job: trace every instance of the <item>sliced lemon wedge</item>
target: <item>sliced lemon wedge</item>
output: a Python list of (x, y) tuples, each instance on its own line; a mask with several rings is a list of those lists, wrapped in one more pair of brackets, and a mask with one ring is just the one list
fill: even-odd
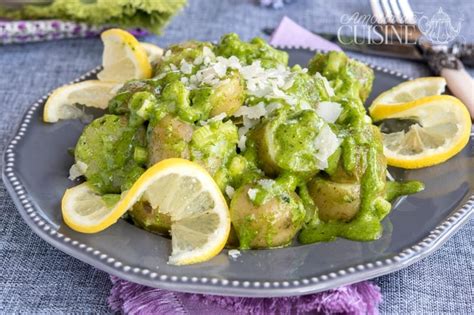
[(103, 69), (97, 76), (101, 81), (124, 82), (131, 79), (143, 79), (150, 78), (152, 74), (152, 68), (145, 50), (135, 37), (131, 34), (121, 29), (110, 29), (102, 33), (101, 36), (104, 46), (102, 61)]
[(411, 102), (400, 104), (379, 104), (372, 110), (371, 115), (375, 122), (387, 119), (408, 119), (418, 122), (411, 125), (408, 130), (391, 133), (382, 133), (383, 137), (384, 151), (388, 164), (394, 166), (410, 169), (425, 167), (441, 163), (459, 153), (468, 143), (471, 131), (471, 121), (469, 113), (465, 105), (457, 98), (447, 95), (428, 96)]
[(115, 89), (119, 86), (114, 82), (104, 82), (96, 80), (89, 80), (69, 85), (63, 86), (53, 91), (45, 105), (43, 113), (43, 120), (46, 122), (53, 123), (65, 119), (73, 119), (82, 117), (84, 113), (76, 104), (103, 109), (107, 107), (109, 101), (114, 95)]
[(423, 77), (404, 82), (382, 93), (374, 100), (369, 108), (370, 113), (375, 109), (378, 104), (397, 104), (409, 102), (416, 100), (420, 98), (429, 96), (440, 95), (445, 91), (446, 85), (446, 80), (442, 77)]
[(202, 262), (210, 259), (219, 253), (226, 243), (230, 230), (230, 217), (227, 204), (219, 188), (207, 171), (195, 163), (182, 159), (167, 159), (156, 164), (145, 172), (128, 191), (123, 193), (118, 202), (112, 206), (108, 206), (103, 197), (96, 194), (86, 182), (82, 184), (67, 190), (62, 200), (62, 212), (64, 220), (68, 226), (77, 231), (85, 233), (95, 233), (103, 230), (115, 223), (119, 218), (139, 200), (147, 200), (152, 207), (171, 217), (172, 254), (169, 259), (170, 264), (181, 265)]
[(61, 205), (63, 217), (67, 225), (74, 230), (86, 233), (94, 233), (100, 231), (96, 225), (97, 221), (104, 225), (105, 222), (116, 209), (116, 205), (108, 206), (104, 199), (91, 188), (87, 182), (84, 183), (66, 190), (62, 199), (62, 203)]
[(161, 59), (163, 55), (164, 50), (160, 47), (154, 44), (146, 42), (140, 42), (140, 44), (144, 49), (147, 55), (148, 59), (151, 64), (155, 64), (159, 62)]

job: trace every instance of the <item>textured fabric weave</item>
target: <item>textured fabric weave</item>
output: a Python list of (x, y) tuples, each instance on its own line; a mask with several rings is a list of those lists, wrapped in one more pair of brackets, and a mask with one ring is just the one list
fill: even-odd
[[(299, 315), (315, 313), (365, 315), (378, 315), (378, 306), (381, 300), (380, 289), (375, 285), (367, 281), (349, 285), (318, 293), (301, 296), (271, 298), (225, 297), (221, 296), (183, 293), (152, 288), (126, 281), (111, 275), (113, 286), (108, 302), (113, 310), (122, 311), (130, 315), (155, 314), (165, 315), (200, 314), (217, 315), (238, 314), (253, 314), (257, 315), (274, 314), (287, 315), (292, 314)], [(199, 311), (195, 308), (199, 304)]]
[[(23, 222), (5, 190), (4, 185), (0, 184), (0, 302), (0, 313), (110, 313), (106, 301), (111, 285), (108, 275), (60, 252), (36, 236)], [(40, 97), (52, 89), (77, 77), (100, 63), (102, 47), (99, 39), (75, 39), (32, 44), (0, 46), (0, 149), (2, 153), (26, 109)], [(441, 313), (460, 314), (473, 314), (473, 259), (472, 250), (474, 225), (471, 220), (437, 252), (413, 266), (375, 280), (381, 287), (384, 300), (380, 308), (382, 314), (437, 314)], [(371, 13), (367, 1), (332, 1), (300, 0), (279, 10), (272, 10), (260, 7), (250, 0), (191, 0), (189, 5), (170, 25), (163, 37), (147, 37), (146, 40), (163, 45), (191, 38), (202, 40), (217, 40), (222, 33), (236, 31), (245, 39), (264, 34), (259, 31), (265, 27), (275, 27), (283, 15), (287, 15), (298, 23), (312, 30), (324, 32), (336, 32), (339, 25), (339, 16), (357, 11), (363, 14)], [(452, 0), (439, 2), (418, 0), (412, 4), (415, 11), (430, 15), (441, 6), (453, 19), (474, 12), (474, 1), (463, 2)], [(366, 57), (357, 55), (361, 59), (415, 76), (428, 75), (425, 65), (385, 58)], [(462, 34), (467, 40), (474, 41), (474, 18), (466, 15), (462, 27)]]
[[(36, 42), (64, 39), (67, 38), (74, 38), (95, 37), (105, 30), (112, 27), (104, 25), (98, 26), (89, 25), (85, 23), (81, 23), (57, 20), (42, 20), (2, 21), (0, 18), (0, 44)], [(129, 29), (128, 31), (134, 35), (137, 36), (148, 34), (148, 32), (138, 28), (136, 29)]]

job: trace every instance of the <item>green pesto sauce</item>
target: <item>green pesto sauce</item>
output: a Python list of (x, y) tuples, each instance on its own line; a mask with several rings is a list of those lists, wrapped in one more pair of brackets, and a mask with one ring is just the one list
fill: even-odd
[(160, 88), (155, 80), (131, 80), (127, 82), (119, 89), (114, 97), (109, 101), (108, 105), (108, 109), (109, 113), (118, 115), (127, 114), (130, 112), (130, 102), (135, 93), (139, 92), (143, 92), (158, 93)]
[(250, 64), (254, 61), (259, 60), (263, 67), (269, 68), (278, 66), (279, 65), (287, 65), (288, 61), (288, 55), (286, 52), (278, 50), (272, 47), (261, 38), (255, 38), (248, 43), (241, 41), (238, 35), (234, 33), (224, 35), (215, 49), (216, 54), (226, 57), (236, 56), (238, 58), (245, 64)]
[(285, 170), (297, 173), (315, 173), (318, 169), (318, 162), (314, 154), (318, 152), (315, 148), (316, 139), (320, 130), (324, 124), (321, 118), (313, 111), (309, 110), (304, 110), (290, 117), (276, 128), (274, 143), (276, 162), (278, 166)]
[(308, 67), (310, 75), (318, 72), (328, 78), (335, 91), (336, 95), (357, 98), (364, 102), (368, 96), (370, 94), (374, 77), (373, 70), (362, 63), (350, 58), (342, 52), (333, 51), (326, 54), (316, 54), (310, 62)]
[(133, 206), (128, 212), (133, 222), (137, 225), (146, 230), (154, 233), (163, 234), (167, 234), (171, 229), (171, 219), (168, 215), (161, 213), (156, 209), (152, 209), (150, 205), (146, 202), (140, 201)]
[(315, 220), (318, 221), (317, 212), (317, 208), (314, 202), (309, 193), (306, 183), (298, 185), (298, 194), (302, 200), (303, 206), (305, 210), (305, 215), (304, 222), (306, 222), (310, 224), (314, 222)]
[(107, 208), (112, 208), (117, 204), (120, 199), (121, 196), (118, 194), (106, 194), (102, 196), (102, 200), (103, 200)]
[(380, 237), (383, 230), (380, 221), (388, 214), (391, 209), (391, 205), (388, 200), (392, 200), (398, 196), (412, 194), (421, 191), (424, 187), (422, 183), (416, 181), (404, 182), (389, 182), (385, 184), (384, 179), (384, 173), (380, 169), (380, 164), (377, 159), (377, 148), (372, 144), (367, 153), (367, 168), (361, 180), (361, 203), (359, 211), (353, 220), (347, 223), (338, 221), (325, 222), (321, 220), (317, 219), (310, 223), (307, 228), (303, 229), (299, 236), (299, 241), (305, 244), (322, 241), (330, 241), (338, 237), (348, 238), (353, 240), (368, 241), (376, 239)]
[[(106, 115), (94, 121), (84, 129), (75, 150), (75, 158), (88, 166), (85, 175), (88, 181), (102, 196), (107, 205), (115, 203), (119, 193), (127, 189), (144, 172), (144, 166), (152, 160), (153, 151), (150, 138), (154, 127), (168, 117), (179, 120), (182, 124), (164, 126), (158, 136), (163, 156), (188, 158), (206, 168), (223, 192), (229, 186), (237, 190), (247, 183), (257, 190), (252, 204), (259, 207), (275, 197), (291, 211), (291, 226), (296, 232), (305, 223), (298, 239), (303, 243), (326, 241), (341, 237), (357, 240), (374, 240), (382, 234), (381, 221), (391, 209), (389, 201), (399, 196), (414, 193), (424, 189), (420, 182), (385, 182), (386, 164), (381, 158), (382, 151), (381, 144), (367, 118), (363, 103), (371, 91), (374, 75), (371, 69), (339, 52), (315, 55), (308, 65), (307, 72), (297, 65), (290, 69), (293, 82), (285, 91), (287, 99), (267, 99), (246, 94), (244, 79), (240, 72), (229, 68), (218, 85), (206, 84), (190, 87), (191, 78), (201, 68), (198, 59), (236, 56), (244, 66), (259, 60), (264, 69), (288, 65), (288, 54), (272, 47), (259, 38), (243, 43), (236, 34), (227, 34), (216, 46), (210, 43), (193, 41), (171, 46), (155, 70), (155, 78), (147, 80), (132, 80), (126, 83), (109, 102), (108, 111), (111, 115)], [(338, 183), (345, 182), (360, 184), (360, 209), (349, 222), (321, 220), (307, 185), (316, 176)], [(331, 129), (342, 139), (342, 145), (329, 157), (327, 169), (321, 170), (315, 157), (317, 138), (322, 127), (328, 125), (311, 108), (321, 101), (337, 102), (342, 106), (342, 112), (335, 124), (330, 124)], [(250, 248), (256, 237), (272, 248), (280, 232), (273, 225), (273, 215), (247, 215), (237, 230), (241, 248)], [(242, 127), (242, 118), (230, 117), (241, 105), (251, 106), (260, 103), (280, 103), (280, 108), (264, 119), (247, 134), (246, 150), (242, 153), (237, 147), (239, 140), (238, 128)], [(158, 217), (145, 206), (140, 205), (131, 211), (132, 218), (137, 225), (152, 231), (167, 229), (167, 219)], [(185, 125), (191, 129), (189, 133), (190, 141), (178, 131)], [(227, 114), (223, 121), (206, 121), (222, 112)], [(189, 71), (176, 71), (184, 65)], [(334, 91), (334, 96), (327, 87), (328, 82)], [(148, 127), (148, 139), (144, 134)], [(345, 198), (348, 203), (355, 200)]]
[(290, 70), (293, 74), (293, 85), (284, 92), (292, 97), (296, 99), (296, 106), (302, 106), (311, 107), (315, 104), (320, 101), (326, 101), (330, 99), (327, 93), (323, 86), (319, 84), (319, 80), (310, 75), (306, 72), (303, 72), (300, 66), (296, 65)]
[[(189, 63), (193, 63), (197, 58), (203, 57), (203, 52), (204, 46), (212, 50), (214, 46), (208, 42), (201, 42), (192, 40), (179, 44), (175, 44), (168, 47), (165, 53), (156, 70), (156, 74), (158, 74), (169, 71), (170, 65), (173, 65), (179, 68), (183, 60)], [(193, 68), (192, 72), (193, 74), (198, 70), (195, 68)], [(173, 72), (177, 75), (179, 73)]]
[(214, 178), (221, 190), (224, 190), (230, 180), (229, 175), (230, 171), (228, 165), (236, 154), (236, 147), (238, 139), (237, 127), (230, 121), (225, 122), (219, 121), (214, 121), (195, 130), (192, 136), (190, 145), (191, 151), (191, 160), (200, 164), (206, 168)]
[[(285, 228), (289, 229), (295, 233), (300, 229), (304, 221), (306, 212), (303, 204), (297, 196), (291, 195), (280, 185), (281, 190), (273, 188), (273, 192), (270, 198), (261, 203), (257, 204), (259, 210), (255, 213), (247, 215), (238, 222), (234, 227), (239, 238), (241, 249), (250, 249), (256, 246), (260, 248), (273, 248), (285, 246), (289, 244), (295, 235), (290, 233), (288, 237), (282, 239), (279, 234), (281, 231), (277, 228), (276, 224), (280, 227), (281, 223), (277, 217), (282, 217), (282, 213), (263, 212), (261, 207), (272, 198), (276, 198), (278, 205), (286, 211), (285, 216), (289, 214), (289, 219), (291, 220)], [(236, 207), (232, 203), (231, 208)], [(262, 189), (261, 187), (256, 189)]]
[(399, 182), (391, 181), (387, 182), (385, 199), (391, 201), (401, 196), (413, 194), (422, 191), (424, 188), (424, 184), (418, 181), (411, 181)]
[(256, 159), (258, 164), (268, 173), (277, 173), (288, 172), (298, 174), (303, 178), (307, 178), (318, 172), (318, 161), (315, 155), (319, 150), (316, 144), (316, 140), (320, 130), (325, 124), (321, 118), (312, 110), (305, 110), (294, 113), (289, 113), (285, 110), (278, 110), (277, 114), (264, 124), (252, 134), (248, 142), (250, 147), (255, 146), (252, 150), (258, 151)]
[(252, 228), (253, 223), (254, 225), (255, 220), (254, 216), (248, 215), (244, 217), (244, 222), (241, 226), (238, 231), (239, 242), (240, 242), (239, 248), (244, 249), (250, 249), (252, 241), (258, 236), (258, 232), (256, 229)]
[(136, 146), (144, 146), (145, 131), (143, 127), (133, 127), (128, 124), (126, 117), (111, 115), (105, 115), (93, 121), (85, 128), (77, 143), (75, 150), (75, 155), (76, 161), (80, 161), (87, 166), (85, 173), (86, 178), (93, 188), (101, 193), (108, 194), (113, 194), (118, 193), (129, 188), (133, 183), (144, 171), (143, 164), (137, 162), (133, 159)]
[[(361, 203), (359, 211), (354, 219), (347, 223), (338, 221), (330, 222), (324, 222), (320, 220), (314, 223), (309, 227), (303, 230), (299, 236), (300, 243), (311, 243), (321, 241), (327, 241), (335, 239), (337, 237), (342, 237), (357, 240), (373, 240), (379, 238), (382, 232), (382, 226), (379, 221), (383, 218), (383, 214), (388, 211), (377, 211), (376, 206), (380, 206), (375, 201), (384, 189), (384, 183), (380, 177), (377, 162), (377, 151), (375, 147), (370, 147), (367, 156), (367, 168), (361, 182)], [(388, 206), (388, 210), (390, 209), (390, 204), (382, 206)]]

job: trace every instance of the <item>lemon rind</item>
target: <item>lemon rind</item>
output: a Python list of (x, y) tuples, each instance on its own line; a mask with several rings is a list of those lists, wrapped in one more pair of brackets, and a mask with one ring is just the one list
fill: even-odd
[(409, 169), (414, 169), (431, 166), (442, 163), (449, 159), (461, 151), (469, 142), (471, 126), (471, 121), (469, 113), (465, 105), (458, 99), (452, 96), (446, 95), (437, 95), (420, 98), (414, 101), (401, 104), (378, 104), (371, 114), (375, 122), (384, 119), (392, 118), (405, 111), (422, 106), (429, 106), (430, 103), (437, 102), (444, 102), (452, 104), (461, 113), (462, 121), (458, 122), (463, 126), (456, 140), (445, 150), (434, 154), (430, 156), (419, 154), (421, 155), (397, 157), (391, 154), (391, 151), (384, 148), (384, 153), (387, 158), (387, 163), (392, 166)]

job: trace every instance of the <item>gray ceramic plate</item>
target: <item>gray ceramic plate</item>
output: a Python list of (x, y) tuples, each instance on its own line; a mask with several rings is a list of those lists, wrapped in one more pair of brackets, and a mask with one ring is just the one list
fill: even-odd
[[(474, 149), (472, 139), (464, 151), (442, 165), (414, 171), (391, 169), (392, 176), (399, 179), (420, 179), (427, 185), (424, 192), (397, 201), (391, 214), (384, 221), (384, 233), (381, 239), (371, 242), (357, 242), (341, 239), (333, 242), (308, 245), (297, 245), (288, 248), (271, 250), (247, 251), (235, 260), (229, 257), (226, 250), (209, 262), (185, 267), (175, 267), (166, 263), (170, 250), (170, 240), (144, 231), (122, 220), (101, 233), (91, 235), (78, 233), (70, 229), (63, 223), (60, 210), (60, 200), (64, 190), (75, 184), (67, 179), (69, 167), (74, 162), (67, 149), (74, 146), (84, 126), (80, 121), (65, 121), (50, 125), (42, 122), (42, 108), (48, 96), (44, 96), (28, 110), (15, 136), (7, 148), (4, 158), (3, 179), (24, 220), (42, 238), (59, 249), (83, 261), (109, 273), (131, 281), (155, 287), (181, 291), (228, 295), (253, 296), (276, 296), (297, 295), (320, 291), (389, 273), (409, 265), (433, 252), (470, 218), (474, 201)], [(376, 79), (372, 97), (409, 78), (394, 71), (375, 67)], [(305, 65), (314, 53), (307, 50), (289, 49), (291, 62)], [(97, 68), (75, 81), (94, 78)]]

